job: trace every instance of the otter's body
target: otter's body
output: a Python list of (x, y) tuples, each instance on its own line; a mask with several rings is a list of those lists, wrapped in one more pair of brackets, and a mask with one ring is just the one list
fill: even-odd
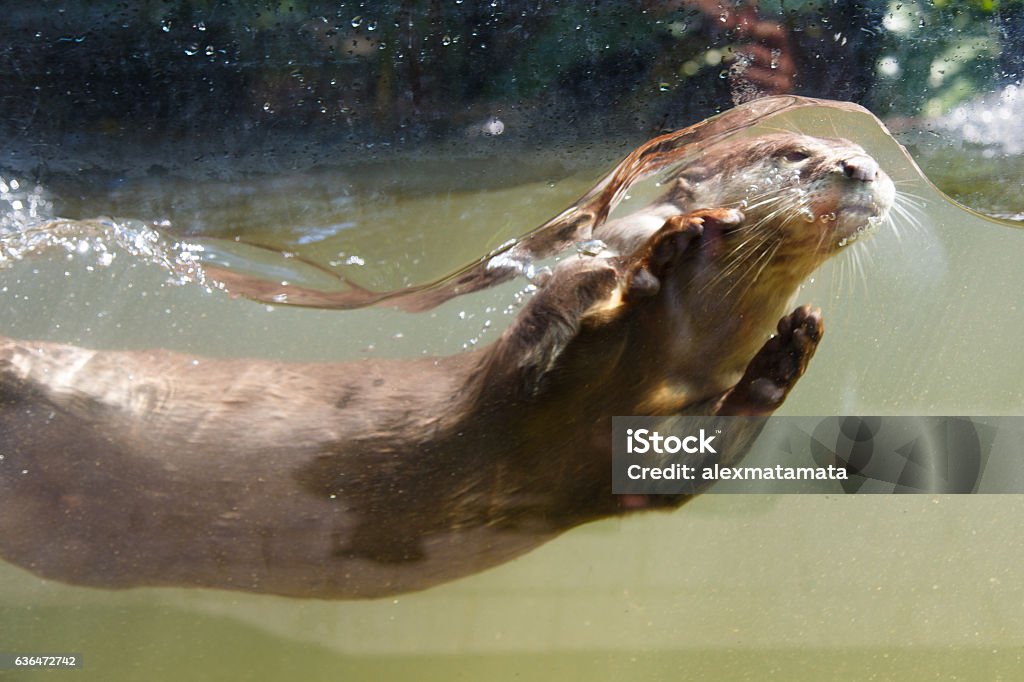
[[(50, 577), (99, 586), (195, 584), (284, 594), (350, 597), (405, 591), (432, 584), (431, 575), (460, 575), (480, 561), (484, 566), (520, 552), (527, 535), (513, 536), (489, 558), (460, 537), (431, 537), (407, 562), (397, 535), (420, 520), (401, 511), (402, 460), (426, 454), (419, 446), (425, 435), (446, 428), (442, 405), (451, 400), (470, 363), (451, 360), (401, 362), (402, 372), (415, 372), (416, 383), (400, 384), (390, 363), (362, 362), (351, 365), (293, 364), (241, 360), (211, 361), (162, 351), (100, 352), (50, 344), (7, 342), (0, 346), (0, 366), (8, 380), (0, 397), (0, 433), (4, 434), (0, 467), (0, 546), (5, 557)], [(343, 557), (366, 510), (358, 495), (385, 495), (387, 505), (372, 504), (372, 513), (396, 525), (382, 547), (362, 547), (371, 557)], [(321, 458), (333, 454), (350, 473), (354, 495), (305, 485)], [(412, 481), (442, 500), (457, 492), (444, 479), (432, 480)], [(431, 542), (452, 542), (443, 557), (430, 549)], [(433, 557), (425, 572), (421, 558)], [(11, 384), (11, 373), (23, 377)]]
[[(799, 207), (753, 196), (735, 180), (690, 165), (653, 209), (606, 224), (597, 233), (615, 252), (565, 260), (495, 344), (482, 350), (446, 358), (319, 364), (197, 358), (165, 351), (117, 352), (0, 338), (0, 556), (49, 578), (107, 587), (150, 585), (202, 586), (325, 598), (370, 597), (428, 587), (505, 561), (580, 523), (638, 508), (676, 507), (683, 496), (615, 497), (609, 488), (612, 415), (734, 414), (767, 415), (777, 408), (804, 370), (821, 334), (820, 315), (805, 307), (786, 315), (799, 284), (816, 267), (889, 210), (893, 185), (862, 150), (848, 143), (790, 135), (732, 143), (736, 155), (770, 138), (774, 164), (790, 163), (775, 189), (802, 193)], [(753, 430), (725, 433), (723, 465), (740, 458), (757, 432)], [(802, 178), (803, 160), (818, 165)], [(737, 190), (706, 189), (721, 182)]]

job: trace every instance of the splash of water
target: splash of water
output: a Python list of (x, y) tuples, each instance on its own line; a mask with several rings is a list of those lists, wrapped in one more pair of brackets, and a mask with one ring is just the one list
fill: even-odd
[(206, 247), (197, 243), (171, 240), (156, 226), (136, 221), (117, 221), (107, 218), (82, 221), (56, 219), (17, 229), (6, 229), (0, 233), (0, 269), (8, 268), (19, 261), (53, 251), (63, 251), (71, 258), (88, 258), (92, 267), (110, 267), (121, 254), (140, 262), (154, 265), (168, 273), (167, 283), (175, 285), (198, 284), (209, 289), (219, 288), (219, 284), (208, 279), (202, 265), (202, 256)]

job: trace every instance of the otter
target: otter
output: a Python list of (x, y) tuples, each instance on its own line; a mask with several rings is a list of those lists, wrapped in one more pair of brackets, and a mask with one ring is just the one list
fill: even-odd
[[(732, 141), (686, 164), (652, 206), (599, 226), (593, 235), (605, 244), (597, 255), (565, 257), (494, 344), (448, 357), (322, 363), (200, 358), (164, 350), (110, 351), (0, 337), (0, 556), (43, 577), (98, 587), (173, 586), (215, 588), (311, 598), (370, 598), (426, 588), (505, 562), (582, 523), (642, 509), (677, 509), (689, 495), (615, 496), (611, 489), (612, 415), (771, 415), (805, 371), (823, 334), (821, 313), (807, 305), (793, 308), (798, 287), (814, 269), (885, 219), (894, 199), (893, 183), (864, 150), (848, 141), (781, 134)], [(740, 460), (759, 430), (754, 421), (723, 434), (723, 465)]]

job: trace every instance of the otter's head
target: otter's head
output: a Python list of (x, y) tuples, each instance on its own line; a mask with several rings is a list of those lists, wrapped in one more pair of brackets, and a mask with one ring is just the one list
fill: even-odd
[(675, 199), (690, 210), (713, 207), (737, 207), (747, 216), (737, 246), (771, 248), (780, 256), (806, 256), (816, 265), (860, 237), (870, 232), (885, 220), (895, 199), (895, 186), (878, 163), (859, 146), (847, 140), (783, 133), (730, 142), (708, 150), (678, 173)]

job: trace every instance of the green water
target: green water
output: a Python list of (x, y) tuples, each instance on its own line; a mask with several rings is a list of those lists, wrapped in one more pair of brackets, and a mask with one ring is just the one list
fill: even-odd
[[(62, 674), (84, 680), (160, 679), (697, 679), (720, 680), (922, 679), (1017, 680), (1024, 646), (1024, 496), (705, 496), (671, 514), (642, 515), (584, 526), (509, 564), (426, 592), (366, 602), (320, 602), (200, 590), (148, 589), (114, 592), (65, 586), (0, 563), (0, 650), (78, 652), (86, 667)], [(1024, 289), (1024, 233), (949, 204), (917, 177), (893, 144), (861, 120), (811, 118), (772, 124), (857, 137), (893, 176), (899, 188), (926, 202), (920, 228), (882, 233), (816, 275), (800, 297), (825, 309), (826, 337), (808, 372), (783, 409), (790, 414), (1024, 414), (1021, 293)], [(434, 278), (555, 215), (616, 160), (597, 156), (591, 168), (565, 168), (538, 160), (536, 177), (504, 186), (469, 185), (457, 163), (430, 160), (375, 169), (370, 182), (353, 166), (303, 175), (254, 178), (245, 183), (141, 183), (63, 200), (63, 215), (169, 220), (173, 229), (204, 231), (282, 245), (324, 264), (357, 256), (363, 263), (337, 266), (368, 287), (394, 286)], [(26, 338), (57, 338), (100, 347), (161, 346), (208, 354), (319, 359), (457, 352), (474, 337), (485, 344), (510, 317), (503, 312), (523, 281), (418, 315), (375, 310), (340, 313), (261, 305), (192, 286), (166, 286), (166, 271), (119, 257), (105, 269), (57, 252), (0, 271), (0, 287), (8, 287), (0, 334)], [(11, 670), (10, 679), (33, 679), (40, 674)], [(299, 244), (309, 233), (328, 236)]]
[(683, 679), (994, 679), (1016, 679), (1024, 621), (1019, 563), (1024, 547), (1017, 525), (1024, 506), (1019, 496), (956, 497), (706, 496), (679, 513), (607, 522), (581, 528), (523, 558), (486, 573), (419, 594), (370, 602), (328, 603), (196, 591), (152, 589), (115, 593), (50, 584), (8, 566), (3, 569), (4, 646), (81, 652), (87, 666), (74, 675), (88, 679), (374, 679), (385, 673), (408, 679), (628, 679), (671, 672)]

